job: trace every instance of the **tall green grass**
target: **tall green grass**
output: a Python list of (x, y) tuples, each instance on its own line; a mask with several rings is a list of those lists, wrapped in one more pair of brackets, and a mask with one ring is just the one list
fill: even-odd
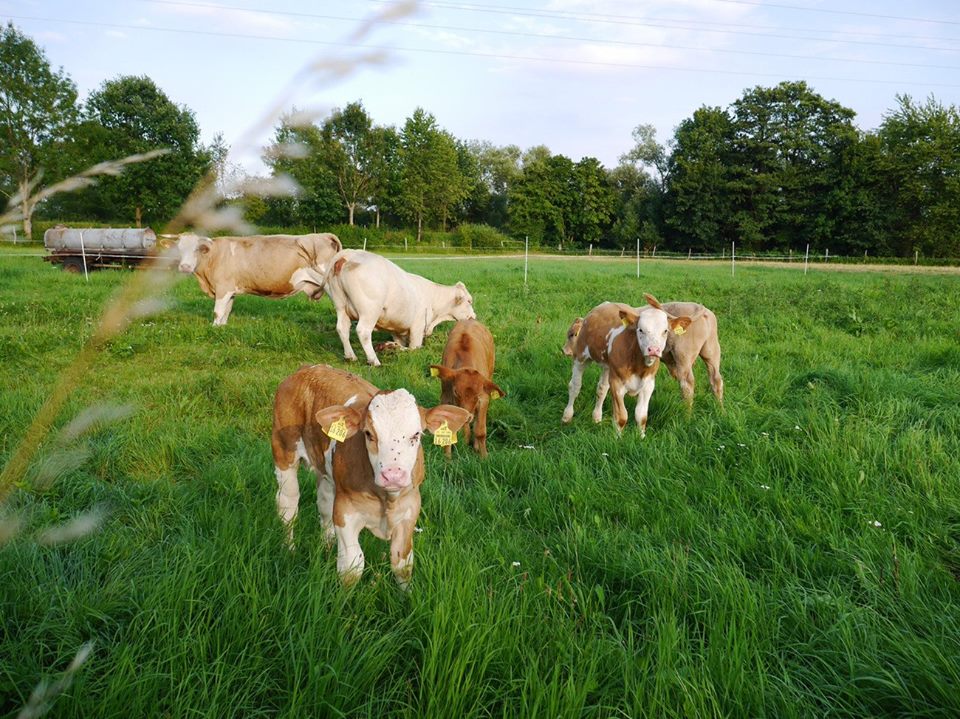
[[(358, 587), (342, 590), (316, 514), (314, 489), (304, 471), (296, 553), (287, 552), (274, 505), (275, 484), (269, 446), (272, 395), (279, 381), (305, 363), (343, 364), (330, 301), (237, 299), (227, 328), (212, 328), (212, 304), (189, 278), (174, 287), (168, 312), (144, 319), (108, 344), (63, 413), (61, 425), (92, 404), (131, 405), (133, 414), (67, 446), (50, 439), (2, 513), (21, 517), (21, 531), (0, 550), (0, 714), (14, 717), (38, 681), (58, 677), (83, 643), (94, 639), (94, 652), (50, 711), (53, 716), (369, 716), (424, 717), (901, 716), (952, 717), (960, 713), (960, 290), (956, 277), (817, 273), (742, 267), (732, 279), (727, 268), (646, 263), (639, 282), (631, 262), (533, 260), (527, 288), (518, 260), (398, 260), (403, 266), (442, 282), (465, 281), (498, 342), (497, 381), (509, 395), (491, 405), (489, 460), (458, 446), (451, 462), (429, 445), (413, 590), (407, 596), (394, 587), (384, 542), (364, 535), (368, 567)], [(646, 290), (664, 300), (701, 300), (719, 315), (727, 400), (723, 411), (714, 402), (701, 366), (694, 412), (687, 417), (676, 383), (663, 371), (652, 400), (648, 436), (641, 441), (633, 424), (617, 439), (607, 408), (602, 426), (589, 420), (597, 369), (588, 370), (572, 426), (560, 425), (570, 362), (558, 352), (570, 320), (606, 298), (638, 303)], [(0, 459), (8, 459), (57, 377), (92, 331), (95, 320), (127, 275), (116, 271), (70, 276), (29, 257), (3, 256), (0, 267)], [(441, 356), (446, 324), (418, 351), (383, 356), (383, 368), (351, 367), (382, 388), (406, 386), (426, 405), (436, 404), (440, 387), (424, 370)], [(103, 513), (99, 530), (71, 543), (43, 545), (40, 532), (93, 508)], [(61, 457), (55, 482), (44, 484), (42, 466)]]

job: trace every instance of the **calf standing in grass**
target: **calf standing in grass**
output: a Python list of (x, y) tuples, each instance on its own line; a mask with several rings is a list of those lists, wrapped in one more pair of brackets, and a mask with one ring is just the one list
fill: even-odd
[(292, 549), (292, 524), (298, 513), (299, 491), (297, 468), (303, 459), (317, 476), (317, 507), (329, 541), (337, 540), (337, 568), (344, 585), (352, 584), (363, 574), (364, 556), (359, 543), (359, 533), (366, 527), (376, 536), (389, 541), (392, 570), (401, 588), (408, 589), (413, 567), (413, 535), (421, 504), (419, 487), (424, 477), (424, 457), (420, 440), (424, 430), (440, 435), (458, 431), (471, 415), (459, 407), (440, 405), (429, 410), (420, 408), (408, 390), (380, 391), (368, 382), (345, 371), (322, 365), (303, 367), (280, 384), (275, 397), (272, 448), (278, 485), (277, 510), (286, 527), (288, 542)]
[(641, 435), (645, 435), (649, 403), (655, 386), (655, 378), (669, 333), (687, 329), (691, 321), (689, 317), (671, 317), (664, 310), (653, 307), (634, 308), (617, 303), (603, 303), (590, 312), (584, 319), (573, 349), (573, 365), (567, 406), (563, 415), (563, 422), (572, 420), (574, 402), (580, 391), (583, 371), (587, 363), (592, 360), (605, 365), (597, 389), (596, 403), (593, 415), (594, 421), (599, 421), (602, 416), (602, 404), (609, 389), (613, 391), (613, 410), (615, 425), (621, 433), (628, 420), (623, 396), (629, 394), (637, 397), (635, 416)]
[[(476, 320), (460, 320), (451, 330), (443, 353), (441, 365), (430, 365), (431, 375), (439, 378), (441, 382), (441, 403), (462, 407), (474, 416), (474, 420), (463, 427), (465, 438), (469, 443), (472, 428), (474, 439), (473, 446), (482, 458), (487, 456), (486, 439), (487, 435), (486, 422), (489, 400), (505, 396), (505, 392), (492, 382), (495, 359), (494, 339), (488, 329)], [(452, 455), (449, 444), (445, 449), (447, 456)]]
[(717, 318), (711, 310), (698, 303), (684, 302), (659, 303), (654, 297), (646, 293), (645, 298), (650, 306), (663, 310), (672, 316), (689, 316), (692, 321), (685, 331), (679, 334), (671, 332), (661, 358), (671, 374), (679, 382), (682, 395), (689, 409), (693, 404), (695, 384), (693, 366), (698, 355), (707, 367), (711, 388), (718, 402), (723, 403), (724, 382), (720, 372), (721, 347), (719, 343)]

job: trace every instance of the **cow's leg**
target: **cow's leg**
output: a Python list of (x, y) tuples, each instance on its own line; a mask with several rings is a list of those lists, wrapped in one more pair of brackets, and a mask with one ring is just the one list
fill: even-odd
[(415, 324), (415, 326), (411, 327), (407, 335), (408, 340), (407, 345), (408, 349), (416, 349), (422, 347), (425, 334), (423, 325)]
[(293, 524), (298, 512), (298, 505), (300, 493), (297, 475), (299, 461), (294, 454), (285, 468), (281, 468), (281, 464), (275, 464), (275, 472), (278, 484), (278, 490), (276, 496), (276, 501), (278, 514), (285, 526), (289, 550), (294, 550), (293, 533)]
[(357, 361), (357, 358), (350, 343), (350, 339), (351, 319), (345, 311), (340, 311), (338, 307), (336, 329), (342, 343), (344, 352), (345, 359), (349, 361)]
[(359, 535), (364, 525), (362, 517), (359, 513), (344, 512), (344, 526), (334, 526), (337, 542), (337, 571), (345, 587), (354, 584), (362, 575), (365, 558), (359, 543)]
[(373, 347), (372, 340), (372, 333), (374, 329), (376, 320), (371, 320), (362, 316), (358, 321), (356, 327), (356, 333), (363, 349), (368, 363), (372, 366), (380, 366), (380, 362)]
[(214, 308), (214, 326), (221, 326), (226, 325), (229, 316), (231, 312), (235, 292), (231, 292), (216, 296)]
[(724, 383), (720, 371), (720, 358), (721, 354), (719, 344), (715, 339), (708, 341), (701, 350), (700, 357), (707, 366), (711, 388), (718, 401), (722, 404), (724, 391)]
[(391, 558), (391, 564), (394, 576), (401, 589), (408, 592), (412, 574), (414, 562), (413, 540), (414, 526), (413, 522), (404, 522), (394, 527), (391, 536), (391, 544), (390, 548)]
[(610, 387), (609, 378), (609, 367), (604, 365), (602, 371), (596, 390), (596, 401), (592, 416), (594, 422), (598, 423), (602, 421), (602, 408)]
[(318, 512), (324, 532), (325, 540), (329, 549), (332, 545), (336, 537), (333, 521), (333, 507), (335, 496), (335, 485), (332, 479), (317, 470), (317, 504)]
[(628, 416), (624, 402), (624, 398), (626, 394), (626, 387), (622, 384), (618, 382), (612, 384), (612, 392), (613, 418), (618, 434), (621, 434), (628, 421)]
[(482, 459), (488, 456), (486, 444), (487, 433), (486, 426), (486, 421), (488, 405), (488, 400), (481, 400), (478, 404), (476, 410), (476, 416), (473, 422), (468, 422), (464, 427), (465, 440), (469, 442), (470, 430), (470, 425), (473, 424), (474, 436), (473, 446)]
[(683, 364), (682, 366), (678, 366), (677, 371), (682, 396), (687, 408), (688, 414), (692, 409), (694, 400), (695, 386), (695, 379), (691, 361)]
[(574, 403), (580, 391), (582, 383), (582, 378), (586, 363), (578, 360), (574, 359), (572, 363), (572, 370), (571, 379), (568, 385), (568, 403), (563, 413), (562, 420), (563, 423), (569, 423), (573, 417), (574, 409)]
[(640, 386), (637, 395), (637, 404), (635, 410), (635, 417), (640, 433), (641, 437), (645, 437), (647, 424), (649, 403), (653, 393), (655, 385), (655, 375), (649, 375), (643, 377), (640, 382)]

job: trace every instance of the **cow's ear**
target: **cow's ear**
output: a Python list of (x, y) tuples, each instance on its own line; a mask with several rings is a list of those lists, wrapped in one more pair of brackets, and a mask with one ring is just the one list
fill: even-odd
[(683, 334), (690, 325), (693, 320), (688, 316), (683, 316), (679, 317), (669, 317), (669, 326), (671, 331), (678, 335)]
[(472, 419), (472, 414), (465, 409), (447, 404), (442, 404), (428, 410), (420, 408), (423, 429), (433, 433), (445, 423), (451, 432), (456, 432), (465, 424)]
[(633, 310), (628, 310), (622, 309), (618, 312), (620, 317), (622, 325), (627, 326), (637, 322), (639, 316), (638, 313)]
[(315, 415), (315, 419), (327, 436), (334, 440), (341, 442), (357, 433), (361, 424), (361, 415), (355, 408), (342, 405), (334, 405), (320, 410)]
[(500, 387), (490, 380), (486, 380), (484, 384), (484, 391), (489, 395), (491, 400), (501, 398), (506, 396), (506, 394)]
[(652, 295), (648, 293), (644, 293), (644, 297), (648, 304), (652, 307), (656, 309), (662, 309), (661, 303)]
[(439, 378), (441, 381), (454, 379), (455, 371), (441, 365), (430, 365), (429, 370), (430, 376)]
[(206, 254), (210, 252), (212, 248), (212, 241), (207, 238), (202, 238), (198, 244), (198, 251), (202, 254)]

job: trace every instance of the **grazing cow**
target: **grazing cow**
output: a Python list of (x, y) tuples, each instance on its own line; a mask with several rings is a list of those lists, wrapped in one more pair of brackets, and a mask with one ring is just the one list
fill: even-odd
[(419, 407), (408, 390), (380, 391), (368, 382), (345, 371), (324, 365), (303, 367), (280, 384), (275, 397), (272, 448), (278, 486), (277, 501), (278, 514), (286, 526), (288, 543), (293, 549), (292, 524), (298, 513), (299, 491), (297, 468), (303, 459), (317, 476), (317, 506), (328, 542), (337, 541), (337, 570), (345, 586), (351, 584), (361, 577), (365, 559), (359, 544), (359, 533), (366, 527), (376, 536), (389, 541), (392, 570), (401, 588), (408, 588), (413, 568), (413, 536), (421, 505), (419, 487), (424, 477), (424, 456), (420, 440), (424, 429), (435, 434), (435, 441), (456, 433), (471, 416), (465, 409), (443, 404), (428, 410)]
[(323, 277), (333, 256), (342, 249), (341, 241), (332, 233), (319, 233), (299, 236), (281, 235), (206, 238), (191, 234), (181, 235), (177, 245), (180, 257), (179, 271), (196, 275), (201, 291), (215, 299), (213, 325), (226, 325), (234, 298), (237, 294), (251, 294), (275, 298), (287, 297), (302, 291), (314, 300), (323, 297)]
[[(487, 411), (490, 400), (505, 396), (505, 392), (492, 381), (495, 359), (494, 337), (484, 325), (475, 320), (461, 320), (456, 323), (450, 332), (442, 357), (441, 365), (430, 365), (431, 375), (441, 380), (441, 403), (462, 407), (474, 416), (474, 420), (464, 426), (465, 441), (469, 442), (472, 429), (474, 438), (473, 447), (483, 457), (487, 457), (486, 439), (487, 435), (486, 424)], [(448, 445), (445, 450), (449, 458), (452, 448)]]
[(410, 349), (419, 348), (441, 321), (475, 319), (472, 297), (461, 281), (453, 286), (440, 285), (418, 275), (406, 272), (390, 261), (373, 253), (357, 250), (343, 250), (334, 257), (326, 277), (326, 290), (337, 310), (337, 330), (343, 345), (345, 359), (352, 361), (357, 359), (351, 346), (349, 336), (352, 321), (357, 321), (356, 332), (369, 364), (381, 366), (372, 343), (372, 331), (377, 328), (390, 332), (396, 341)]
[(604, 365), (597, 391), (597, 399), (593, 415), (594, 421), (599, 422), (602, 417), (602, 404), (609, 389), (613, 391), (613, 414), (616, 427), (620, 433), (627, 423), (627, 414), (623, 399), (626, 394), (637, 396), (635, 416), (641, 435), (645, 435), (649, 403), (655, 384), (655, 377), (669, 332), (684, 331), (691, 321), (689, 317), (671, 317), (664, 310), (653, 307), (633, 308), (627, 305), (606, 302), (596, 307), (584, 319), (573, 349), (573, 365), (568, 402), (563, 415), (563, 421), (568, 422), (572, 419), (575, 400), (580, 390), (584, 368), (590, 360)]

